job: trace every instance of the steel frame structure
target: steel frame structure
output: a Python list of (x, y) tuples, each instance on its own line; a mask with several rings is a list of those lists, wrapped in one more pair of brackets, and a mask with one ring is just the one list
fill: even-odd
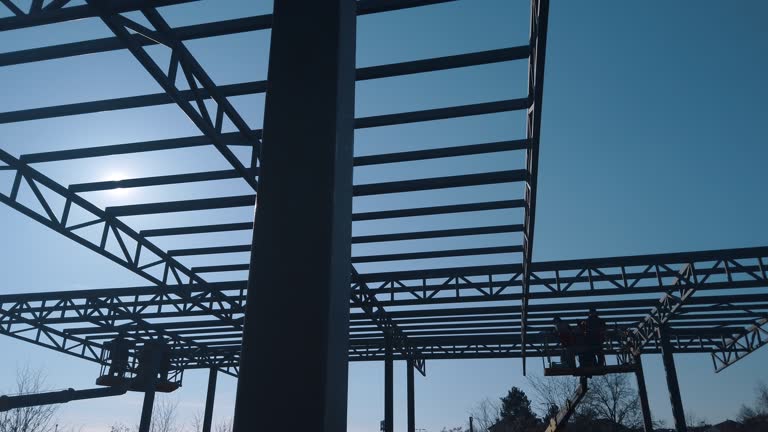
[[(559, 352), (548, 328), (554, 316), (577, 321), (592, 307), (597, 308), (612, 329), (611, 352), (621, 356), (661, 352), (657, 326), (669, 325), (676, 352), (740, 356), (747, 349), (733, 342), (756, 332), (753, 322), (763, 322), (768, 311), (768, 283), (762, 263), (768, 256), (768, 247), (700, 252), (635, 256), (606, 259), (534, 263), (529, 349), (534, 357), (547, 357)], [(101, 343), (124, 333), (138, 339), (157, 336), (178, 337), (173, 346), (187, 357), (177, 359), (180, 369), (220, 367), (223, 372), (235, 376), (237, 372), (240, 332), (222, 319), (207, 319), (213, 310), (240, 323), (246, 300), (246, 281), (225, 281), (205, 285), (185, 284), (168, 288), (155, 286), (0, 295), (0, 332), (92, 361), (99, 361)], [(386, 317), (406, 334), (425, 359), (522, 357), (521, 292), (518, 265), (516, 273), (507, 268), (455, 268), (421, 275), (424, 279), (413, 279), (414, 274), (392, 273), (386, 281), (380, 276), (366, 275), (369, 284), (377, 283), (370, 296), (391, 310)], [(350, 361), (383, 360), (386, 344), (377, 324), (351, 301)], [(685, 309), (678, 311), (670, 293), (680, 286), (681, 271), (690, 282), (696, 280), (697, 296), (686, 295)], [(626, 350), (627, 337), (642, 339), (633, 352)], [(225, 304), (208, 294), (213, 289), (231, 300)], [(196, 343), (216, 353), (212, 358), (207, 351), (190, 351)], [(662, 294), (663, 317), (659, 318), (657, 295)], [(409, 359), (409, 354), (401, 352), (396, 359)], [(413, 310), (413, 306), (434, 307)], [(736, 361), (728, 358), (723, 365)], [(567, 303), (551, 301), (569, 299)]]
[[(529, 40), (519, 45), (356, 68), (357, 84), (527, 61), (527, 93), (500, 99), (355, 117), (356, 131), (524, 112), (526, 131), (503, 140), (412, 148), (395, 152), (356, 154), (353, 160), (355, 172), (420, 163), (443, 169), (451, 161), (476, 157), (521, 156), (522, 166), (501, 170), (483, 166), (472, 172), (425, 177), (417, 174), (398, 179), (387, 173), (353, 185), (349, 361), (404, 361), (425, 375), (427, 359), (521, 358), (525, 374), (527, 358), (556, 356), (559, 350), (547, 327), (555, 316), (577, 321), (593, 306), (610, 323), (609, 351), (625, 364), (646, 353), (710, 353), (718, 372), (768, 343), (768, 279), (765, 266), (768, 247), (547, 262), (532, 261), (549, 1), (531, 0)], [(67, 0), (34, 0), (26, 11), (11, 0), (0, 0), (10, 16), (0, 17), (0, 32), (86, 19), (102, 21), (113, 36), (0, 53), (0, 68), (120, 51), (132, 55), (163, 92), (0, 112), (0, 124), (31, 122), (91, 114), (176, 105), (193, 123), (200, 135), (87, 147), (59, 149), (15, 155), (0, 148), (0, 202), (150, 282), (144, 287), (82, 290), (0, 295), (0, 333), (93, 362), (103, 363), (103, 343), (121, 334), (135, 340), (138, 346), (157, 336), (170, 341), (176, 369), (210, 369), (215, 390), (215, 370), (238, 377), (248, 281), (242, 277), (250, 264), (237, 258), (258, 246), (245, 241), (189, 247), (173, 241), (215, 235), (249, 235), (255, 224), (246, 218), (255, 205), (261, 167), (262, 129), (252, 126), (230, 99), (265, 94), (269, 87), (266, 79), (218, 85), (185, 43), (190, 41), (271, 30), (271, 13), (174, 27), (159, 10), (198, 0), (89, 0), (78, 6)], [(200, 151), (213, 148), (228, 168), (201, 166), (192, 171), (115, 180), (92, 180), (66, 184), (45, 173), (47, 167), (115, 157), (151, 156), (177, 151)], [(93, 195), (117, 189), (156, 188), (172, 191), (179, 185), (209, 185), (215, 196), (101, 206)], [(357, 16), (436, 7), (456, 0), (358, 0)], [(485, 216), (500, 215), (507, 223), (436, 224), (438, 217)], [(213, 215), (210, 222), (186, 225), (173, 224), (173, 216), (181, 213)], [(456, 191), (453, 202), (443, 197), (414, 208), (412, 197)], [(167, 65), (159, 65), (149, 50), (160, 48), (170, 53)], [(161, 217), (161, 225), (148, 226), (134, 221), (147, 216)], [(469, 258), (480, 258), (493, 264), (456, 265)], [(477, 188), (489, 188), (488, 199), (472, 199)], [(236, 221), (215, 216), (225, 211), (244, 216)], [(221, 182), (237, 182), (239, 193), (233, 194)], [(402, 264), (413, 261), (426, 264), (416, 270)], [(426, 226), (392, 232), (392, 226)], [(460, 247), (432, 247), (447, 240)], [(212, 263), (192, 264), (201, 257)]]

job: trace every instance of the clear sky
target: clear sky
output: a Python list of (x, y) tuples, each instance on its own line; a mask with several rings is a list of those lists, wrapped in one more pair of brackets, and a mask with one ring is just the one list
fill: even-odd
[[(548, 260), (768, 245), (768, 232), (762, 227), (768, 212), (765, 200), (768, 118), (768, 58), (768, 3), (759, 0), (679, 2), (551, 1), (542, 131), (535, 260)], [(528, 34), (528, 4), (521, 0), (463, 0), (455, 3), (359, 19), (358, 66), (363, 66), (523, 44)], [(0, 206), (0, 293), (146, 285), (145, 281), (8, 208)], [(157, 92), (158, 87), (128, 52), (115, 52), (0, 69), (0, 111)], [(57, 149), (101, 145), (199, 134), (176, 106), (159, 107), (0, 126), (0, 148), (15, 155)], [(526, 75), (525, 62), (358, 84), (357, 116), (524, 96)], [(417, 427), (431, 431), (464, 423), (468, 410), (484, 397), (500, 397), (512, 384), (528, 389), (518, 360), (429, 361), (427, 378), (416, 377)], [(708, 355), (676, 357), (685, 409), (712, 422), (735, 416), (741, 403), (751, 402), (754, 383), (767, 377), (768, 351), (760, 351), (716, 376)], [(515, 114), (393, 129), (359, 131), (356, 135), (357, 155), (425, 146), (456, 145), (520, 137), (524, 119)], [(110, 159), (37, 167), (64, 184), (124, 177), (186, 172), (192, 169), (226, 169), (226, 163), (212, 150), (162, 152), (155, 157)], [(258, 32), (187, 43), (217, 84), (265, 79), (269, 32)], [(24, 365), (45, 369), (52, 388), (92, 386), (98, 366), (0, 336), (0, 389), (10, 386), (15, 368)], [(353, 363), (350, 368), (349, 431), (376, 431), (383, 414), (383, 373), (381, 364)], [(105, 431), (112, 422), (137, 423), (141, 395), (131, 394), (120, 398), (67, 404), (59, 411), (61, 423), (84, 427), (83, 432)], [(108, 30), (95, 19), (41, 28), (0, 33), (0, 52), (110, 35)], [(199, 3), (162, 10), (173, 26), (257, 14), (271, 10), (268, 2), (244, 0), (206, 0)], [(220, 191), (185, 187), (88, 195), (100, 205), (205, 196)], [(186, 372), (183, 389), (170, 396), (186, 419), (202, 410), (207, 371)], [(671, 421), (660, 357), (648, 356), (645, 363), (653, 416)], [(235, 380), (221, 376), (216, 406), (217, 420), (232, 416)], [(232, 98), (252, 127), (261, 127), (262, 96)], [(396, 364), (396, 429), (405, 430), (405, 370)], [(388, 176), (414, 177), (407, 167), (389, 171), (356, 171), (356, 182), (368, 182)], [(508, 169), (521, 161), (477, 159), (477, 166)], [(218, 220), (248, 221), (249, 209), (217, 214)], [(240, 182), (219, 183), (232, 195), (249, 192)], [(138, 227), (163, 225), (156, 217), (131, 220)], [(474, 166), (441, 165), (450, 172), (471, 172)], [(247, 241), (234, 234), (214, 240), (231, 244)], [(185, 214), (181, 225), (205, 221)], [(540, 363), (533, 360), (530, 374), (541, 374)], [(354, 203), (359, 210), (377, 204), (363, 201)], [(151, 50), (157, 60), (166, 55), (160, 48)], [(390, 231), (417, 229), (392, 226)], [(448, 175), (435, 169), (428, 175)], [(296, 389), (298, 407), (302, 389)]]

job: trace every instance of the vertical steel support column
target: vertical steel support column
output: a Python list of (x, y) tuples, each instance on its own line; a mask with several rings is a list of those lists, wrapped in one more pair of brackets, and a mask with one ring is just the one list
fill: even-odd
[[(354, 117), (356, 0), (276, 0), (274, 4), (257, 203), (248, 287), (248, 298), (234, 421), (234, 432), (249, 432), (255, 429), (329, 432), (346, 431), (348, 372), (348, 338), (351, 264), (352, 160)], [(298, 390), (306, 401), (302, 415), (296, 415), (293, 405)]]
[(407, 360), (407, 365), (407, 432), (415, 432), (415, 396), (414, 369), (413, 360)]
[(155, 397), (155, 391), (152, 387), (145, 392), (144, 397), (140, 421), (138, 432), (149, 432), (151, 424), (153, 410), (153, 406)]
[(665, 368), (666, 379), (670, 395), (670, 399), (672, 407), (672, 411), (676, 432), (687, 432), (687, 429), (681, 397), (673, 355), (673, 348), (668, 335), (665, 331), (661, 331), (661, 343), (663, 363)]
[(646, 386), (644, 377), (644, 373), (641, 356), (639, 355), (634, 356), (634, 361), (637, 368), (635, 373), (637, 382), (638, 391), (643, 419), (644, 432), (653, 432), (653, 427)]
[(386, 333), (385, 337), (386, 345), (385, 349), (384, 376), (385, 395), (384, 396), (384, 432), (393, 432), (394, 402), (393, 364), (393, 353), (391, 339), (390, 335)]
[(212, 420), (217, 378), (217, 369), (211, 367), (209, 374), (205, 408), (203, 422), (202, 432), (211, 432)]

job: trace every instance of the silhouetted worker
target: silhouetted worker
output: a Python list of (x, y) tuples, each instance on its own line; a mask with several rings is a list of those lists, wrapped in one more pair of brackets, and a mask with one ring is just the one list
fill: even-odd
[(594, 366), (595, 357), (593, 352), (589, 348), (586, 343), (586, 321), (581, 321), (576, 327), (573, 333), (574, 349), (578, 356), (579, 364), (581, 368)]
[(118, 338), (105, 344), (109, 350), (109, 361), (110, 359), (109, 375), (123, 377), (127, 371), (129, 358), (130, 344), (124, 337), (120, 336)]
[(163, 347), (161, 361), (159, 365), (160, 381), (164, 383), (168, 381), (168, 377), (171, 365), (171, 351), (169, 347), (164, 345)]
[(603, 351), (603, 345), (605, 338), (606, 324), (604, 320), (600, 318), (595, 309), (590, 309), (589, 314), (584, 323), (585, 341), (586, 348), (590, 353), (590, 355), (598, 366), (605, 366), (605, 357)]
[(558, 316), (553, 319), (553, 324), (555, 328), (555, 333), (564, 350), (561, 360), (565, 367), (574, 368), (576, 367), (573, 347), (573, 332), (570, 325), (562, 321)]

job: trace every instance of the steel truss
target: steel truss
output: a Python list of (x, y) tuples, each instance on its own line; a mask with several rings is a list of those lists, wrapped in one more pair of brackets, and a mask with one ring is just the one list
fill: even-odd
[[(626, 352), (626, 334), (644, 335), (634, 353), (659, 353), (660, 340), (644, 328), (659, 324), (667, 327), (675, 352), (729, 354), (731, 362), (743, 356), (744, 347), (723, 342), (736, 334), (748, 338), (753, 331), (744, 328), (768, 315), (768, 283), (762, 265), (768, 247), (700, 252), (623, 257), (589, 260), (534, 263), (544, 299), (570, 299), (574, 292), (583, 291), (605, 300), (570, 301), (566, 303), (536, 302), (529, 306), (530, 356), (544, 358), (559, 354), (559, 348), (549, 329), (555, 315), (567, 320), (582, 320), (589, 308), (597, 308), (609, 324), (610, 332), (608, 351), (622, 358)], [(2, 332), (63, 352), (97, 361), (101, 343), (123, 333), (139, 339), (160, 336), (171, 337), (179, 355), (178, 366), (185, 368), (209, 368), (213, 365), (235, 375), (241, 334), (220, 319), (204, 319), (212, 309), (233, 317), (242, 316), (245, 300), (245, 280), (169, 287), (145, 287), (8, 295), (0, 296)], [(521, 319), (523, 306), (499, 306), (495, 297), (485, 300), (489, 306), (464, 307), (464, 297), (430, 297), (419, 294), (420, 306), (449, 305), (444, 309), (397, 310), (386, 315), (425, 359), (470, 358), (519, 358), (523, 356)], [(370, 312), (360, 307), (359, 300), (353, 300), (350, 333), (350, 361), (383, 361), (385, 354), (385, 341), (378, 324), (370, 321)], [(665, 302), (670, 306), (660, 311), (654, 298), (637, 298), (639, 294), (665, 293), (665, 300), (676, 287), (682, 287), (685, 304)], [(221, 303), (206, 294), (211, 289), (227, 295), (231, 303)], [(694, 286), (702, 292), (694, 297), (684, 294)], [(388, 305), (414, 306), (413, 299)], [(205, 347), (200, 353), (188, 350), (193, 344)], [(395, 358), (408, 359), (410, 354), (403, 349)], [(477, 269), (467, 268), (463, 277), (468, 279)], [(358, 280), (374, 280), (368, 275), (359, 275)], [(551, 272), (558, 276), (551, 282), (547, 277)], [(422, 278), (434, 278), (436, 274), (428, 272)], [(478, 288), (461, 286), (459, 292)], [(559, 276), (567, 273), (579, 276)]]
[[(548, 327), (555, 316), (572, 321), (582, 319), (590, 307), (598, 308), (611, 327), (608, 352), (628, 362), (627, 354), (660, 353), (662, 329), (677, 353), (711, 353), (717, 372), (767, 343), (768, 281), (764, 264), (768, 247), (534, 263), (532, 258), (549, 0), (532, 0), (529, 38), (524, 44), (357, 68), (357, 83), (527, 61), (527, 93), (503, 99), (356, 117), (357, 131), (518, 112), (526, 114), (525, 134), (505, 139), (359, 155), (354, 158), (355, 171), (419, 162), (442, 167), (455, 158), (525, 154), (523, 167), (396, 180), (383, 175), (353, 186), (356, 204), (373, 197), (393, 199), (382, 205), (360, 205), (352, 216), (355, 229), (353, 247), (376, 245), (381, 252), (353, 252), (349, 360), (380, 361), (387, 357), (385, 335), (389, 335), (396, 360), (407, 360), (424, 375), (427, 359), (522, 358), (524, 373), (526, 357), (546, 358), (560, 353)], [(263, 94), (268, 87), (265, 79), (217, 85), (183, 43), (191, 40), (270, 30), (273, 17), (268, 14), (172, 28), (157, 9), (196, 0), (88, 0), (86, 5), (68, 6), (68, 0), (33, 0), (29, 10), (22, 10), (11, 0), (0, 1), (14, 16), (0, 19), (0, 31), (86, 19), (101, 19), (115, 36), (4, 53), (0, 53), (0, 66), (19, 65), (127, 49), (164, 92), (2, 112), (0, 124), (32, 121), (175, 104), (191, 119), (201, 135), (13, 155), (0, 149), (0, 170), (11, 180), (0, 192), (0, 202), (151, 282), (147, 287), (9, 295), (0, 295), (0, 333), (90, 361), (102, 363), (102, 343), (123, 333), (141, 344), (161, 336), (171, 342), (176, 369), (214, 368), (237, 377), (247, 285), (236, 272), (248, 269), (247, 261), (229, 257), (252, 250), (248, 242), (192, 247), (159, 246), (169, 239), (220, 233), (251, 231), (253, 222), (214, 221), (203, 225), (134, 227), (123, 218), (238, 209), (250, 221), (259, 177), (261, 130), (251, 127), (228, 99)], [(107, 156), (145, 155), (180, 149), (193, 150), (213, 146), (229, 167), (110, 181), (89, 181), (66, 185), (42, 173), (34, 164), (65, 163)], [(87, 194), (123, 188), (163, 187), (240, 180), (249, 192), (238, 196), (221, 187), (214, 197), (97, 207)], [(441, 216), (494, 214), (502, 212), (510, 223), (437, 226), (429, 229), (394, 231), (388, 225), (407, 226), (409, 221), (431, 221)], [(457, 200), (413, 206), (410, 194), (500, 186), (509, 188), (482, 201), (457, 193)], [(447, 3), (452, 0), (359, 0), (358, 16)], [(457, 267), (452, 260), (475, 257), (501, 258), (502, 264)], [(171, 51), (169, 65), (158, 66), (146, 50), (159, 45)], [(434, 248), (431, 241), (466, 239), (466, 247)], [(217, 258), (217, 264), (187, 265), (189, 257)], [(149, 27), (121, 14), (139, 10)], [(416, 271), (399, 265), (411, 260), (428, 263)], [(250, 159), (244, 162), (233, 148), (250, 149)], [(214, 283), (208, 274), (229, 276)], [(400, 247), (418, 241), (419, 250)], [(502, 239), (489, 247), (487, 239)]]
[(723, 370), (764, 345), (768, 344), (768, 317), (763, 313), (764, 317), (755, 321), (755, 324), (740, 332), (733, 335), (721, 343), (712, 353), (712, 357), (716, 373)]
[[(116, 188), (167, 185), (242, 177), (255, 189), (260, 131), (251, 130), (227, 100), (228, 96), (263, 92), (267, 85), (263, 82), (218, 88), (180, 41), (194, 38), (266, 29), (272, 24), (268, 15), (172, 30), (154, 8), (142, 2), (121, 4), (94, 1), (85, 6), (46, 22), (62, 22), (73, 18), (100, 17), (114, 33), (115, 37), (2, 54), (2, 65), (19, 64), (127, 48), (166, 91), (160, 94), (1, 113), (1, 123), (37, 120), (111, 110), (143, 107), (174, 102), (190, 117), (203, 134), (199, 137), (46, 153), (22, 155), (20, 159), (3, 153), (4, 169), (17, 171), (11, 191), (2, 201), (6, 204), (163, 287), (184, 282), (205, 283), (199, 274), (246, 269), (245, 264), (235, 264), (186, 268), (175, 257), (248, 250), (249, 244), (197, 250), (160, 250), (147, 238), (164, 230), (137, 233), (117, 218), (127, 216), (253, 205), (253, 197), (226, 197), (194, 201), (148, 204), (100, 209), (77, 194)], [(27, 164), (208, 145), (213, 143), (234, 170), (73, 185), (65, 189)], [(515, 47), (358, 69), (358, 80), (370, 80), (525, 59), (531, 54), (531, 47)], [(359, 185), (355, 186), (355, 196), (365, 196), (524, 181), (530, 178), (524, 170)], [(355, 123), (359, 129), (526, 109), (532, 105), (532, 89), (526, 98), (361, 118)], [(528, 149), (529, 139), (483, 143), (450, 148), (356, 157), (356, 167)], [(382, 330), (394, 333), (395, 347), (405, 353), (423, 373), (423, 361), (407, 343), (407, 338), (386, 315), (377, 299), (371, 296), (363, 280), (353, 288), (352, 297), (363, 310), (370, 312)], [(417, 209), (402, 209), (358, 214), (354, 219), (362, 221), (401, 217), (525, 207), (514, 200)], [(520, 225), (367, 236), (354, 239), (355, 244), (523, 231)], [(353, 262), (376, 262), (417, 258), (452, 257), (464, 254), (522, 252), (521, 246), (356, 257)], [(358, 4), (359, 15), (442, 3), (446, 1), (369, 1)], [(166, 71), (160, 69), (146, 53), (145, 47), (160, 43), (171, 49), (171, 63)], [(227, 147), (233, 144), (253, 147), (250, 167), (246, 168)], [(69, 213), (73, 203), (92, 214), (93, 218), (68, 225)], [(46, 194), (39, 191), (40, 184), (66, 199), (59, 217)], [(140, 9), (154, 28), (148, 28), (118, 13)], [(33, 205), (18, 200), (22, 180), (28, 184), (35, 196)], [(100, 240), (89, 240), (79, 232), (94, 226), (103, 228)], [(237, 330), (241, 324), (236, 320), (210, 309), (211, 314), (229, 322)], [(222, 133), (225, 118), (236, 126), (238, 133)], [(232, 309), (235, 305), (219, 292), (209, 292)], [(215, 116), (204, 104), (208, 98), (216, 102)], [(190, 90), (183, 90), (176, 83), (182, 75)], [(107, 246), (112, 238), (121, 248), (116, 252)], [(21, 28), (24, 24), (17, 21), (6, 28)], [(203, 227), (196, 232), (211, 232), (211, 227)], [(193, 232), (196, 228), (182, 227), (174, 228)], [(161, 268), (162, 276), (150, 273)]]

